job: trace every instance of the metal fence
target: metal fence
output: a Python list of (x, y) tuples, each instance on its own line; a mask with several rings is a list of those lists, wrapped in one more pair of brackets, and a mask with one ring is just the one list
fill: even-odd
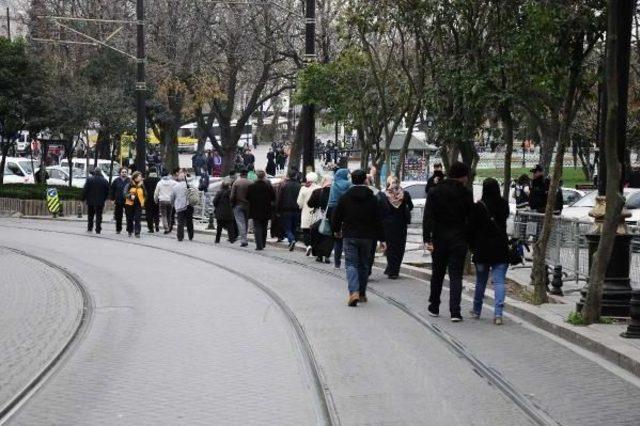
[[(586, 237), (594, 231), (594, 223), (555, 216), (552, 219), (552, 228), (545, 258), (547, 264), (551, 267), (561, 266), (566, 281), (587, 281), (589, 276), (590, 262), (589, 245)], [(517, 213), (514, 219), (512, 230), (512, 236), (532, 245), (541, 234), (544, 215), (525, 211)], [(640, 226), (628, 226), (628, 232), (634, 236), (630, 246), (631, 254), (630, 277), (632, 286), (636, 288), (640, 287)]]

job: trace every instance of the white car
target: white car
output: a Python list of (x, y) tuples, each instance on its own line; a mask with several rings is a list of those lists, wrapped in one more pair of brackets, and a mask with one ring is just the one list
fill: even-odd
[[(47, 185), (58, 186), (68, 186), (69, 180), (69, 172), (68, 168), (57, 166), (50, 166), (46, 168), (48, 176)], [(79, 188), (83, 188), (86, 181), (86, 177), (82, 171), (75, 169), (74, 168), (73, 173), (72, 187)]]
[(5, 168), (3, 176), (3, 183), (6, 184), (21, 184), (30, 183), (28, 177), (22, 176), (17, 175), (13, 173), (13, 171), (5, 166)]
[(27, 158), (15, 157), (6, 157), (5, 164), (5, 169), (4, 174), (7, 175), (7, 171), (10, 171), (12, 175), (14, 175), (22, 179), (21, 183), (34, 183), (35, 181), (33, 171), (34, 170), (33, 166), (37, 167), (39, 165), (35, 160), (32, 164), (31, 160)]
[[(575, 219), (587, 222), (592, 222), (595, 220), (588, 215), (595, 205), (597, 195), (598, 195), (597, 191), (592, 191), (571, 205), (564, 208), (561, 216), (564, 218)], [(624, 195), (626, 199), (625, 207), (631, 212), (631, 216), (625, 220), (629, 223), (636, 223), (640, 222), (640, 189), (632, 188), (626, 188), (624, 191)]]

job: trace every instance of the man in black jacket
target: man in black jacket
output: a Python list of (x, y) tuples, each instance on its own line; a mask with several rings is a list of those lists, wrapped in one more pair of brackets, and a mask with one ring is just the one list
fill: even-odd
[(543, 166), (537, 165), (530, 171), (533, 174), (530, 187), (529, 206), (532, 211), (540, 213), (544, 213), (546, 207), (549, 188), (549, 180), (545, 178)]
[(434, 170), (432, 176), (428, 180), (425, 188), (425, 192), (428, 199), (429, 191), (443, 181), (445, 176), (442, 170), (442, 163), (434, 163)]
[(297, 171), (293, 168), (289, 173), (288, 177), (285, 181), (281, 183), (281, 187), (279, 194), (277, 208), (277, 212), (280, 216), (286, 237), (289, 243), (289, 250), (292, 251), (295, 249), (296, 239), (296, 232), (300, 219), (300, 209), (298, 205), (297, 200), (301, 187), (300, 183), (297, 179)]
[(348, 305), (355, 307), (360, 302), (367, 302), (366, 291), (368, 280), (370, 259), (373, 246), (377, 240), (381, 241), (382, 247), (385, 251), (385, 240), (377, 198), (366, 184), (366, 173), (362, 170), (356, 170), (351, 175), (353, 186), (340, 199), (334, 211), (331, 221), (334, 233), (342, 235), (343, 239), (348, 287), (349, 292)]
[(249, 218), (253, 219), (255, 240), (256, 244), (256, 251), (264, 250), (266, 245), (267, 231), (267, 225), (272, 212), (273, 204), (275, 200), (275, 192), (271, 184), (266, 178), (266, 173), (261, 170), (256, 171), (257, 180), (249, 186), (247, 193), (247, 199), (249, 203)]
[(129, 182), (127, 167), (122, 167), (119, 172), (119, 176), (113, 180), (110, 190), (110, 199), (114, 201), (114, 216), (116, 223), (116, 231), (119, 235), (122, 230), (122, 223), (125, 201), (124, 188)]
[(460, 308), (463, 271), (468, 248), (468, 225), (473, 207), (473, 196), (466, 186), (470, 174), (468, 166), (459, 162), (451, 164), (448, 173), (448, 178), (443, 181), (430, 192), (423, 219), (423, 237), (426, 248), (432, 253), (432, 272), (428, 312), (432, 316), (438, 316), (443, 280), (448, 268), (450, 286), (450, 311), (452, 321), (457, 322), (462, 321)]
[(102, 216), (105, 203), (109, 196), (109, 185), (107, 180), (100, 174), (99, 170), (95, 169), (91, 171), (91, 175), (85, 182), (82, 198), (86, 202), (88, 209), (88, 232), (92, 232), (94, 227), (94, 216), (95, 218), (95, 230), (96, 234), (101, 234)]
[(147, 178), (144, 180), (143, 184), (147, 195), (145, 199), (145, 214), (149, 233), (159, 232), (160, 212), (159, 205), (154, 198), (155, 190), (160, 180), (153, 166), (149, 171)]

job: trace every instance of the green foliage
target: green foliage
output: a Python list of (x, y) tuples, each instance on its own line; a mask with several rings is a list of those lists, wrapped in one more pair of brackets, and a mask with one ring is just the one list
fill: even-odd
[(57, 187), (60, 200), (80, 200), (82, 195), (82, 189), (73, 187), (63, 186), (55, 186), (36, 184), (7, 184), (0, 186), (0, 197), (4, 198), (8, 198), (36, 200), (46, 200), (46, 189), (52, 187)]
[(567, 317), (567, 322), (573, 325), (578, 326), (582, 326), (586, 325), (586, 324), (581, 313), (580, 312), (572, 311), (571, 313), (570, 311), (568, 318)]

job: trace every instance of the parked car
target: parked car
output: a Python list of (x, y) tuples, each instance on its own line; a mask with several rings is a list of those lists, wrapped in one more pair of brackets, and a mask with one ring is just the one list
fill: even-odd
[(14, 175), (22, 178), (22, 183), (34, 183), (34, 166), (38, 167), (38, 163), (34, 161), (33, 164), (30, 159), (18, 157), (6, 157), (5, 164), (5, 176), (8, 170)]
[[(589, 213), (595, 205), (597, 195), (597, 191), (592, 191), (568, 207), (564, 207), (562, 214), (563, 218), (577, 219), (583, 221), (591, 222), (595, 219), (589, 216)], [(636, 224), (640, 222), (640, 189), (634, 188), (626, 188), (624, 191), (624, 195), (626, 199), (625, 206), (631, 213), (631, 217), (626, 219), (627, 223)]]
[[(47, 182), (48, 185), (62, 186), (68, 186), (69, 178), (69, 172), (68, 168), (59, 166), (50, 166), (46, 168), (46, 169), (48, 175)], [(77, 169), (73, 169), (73, 174), (72, 187), (83, 188), (86, 181), (86, 175), (81, 171)], [(39, 173), (39, 170), (36, 172)]]
[[(97, 166), (101, 171), (108, 180), (109, 173), (111, 166), (111, 160), (97, 159)], [(74, 158), (72, 161), (73, 169), (79, 170), (84, 174), (86, 174), (86, 168), (87, 162), (86, 158)], [(112, 176), (117, 177), (119, 173), (120, 168), (120, 164), (114, 161)], [(68, 170), (68, 159), (63, 159), (60, 163), (60, 167), (64, 168)], [(92, 158), (89, 162), (89, 166), (90, 170), (93, 167), (94, 161)]]
[(17, 175), (10, 169), (5, 166), (4, 172), (3, 175), (3, 183), (6, 184), (19, 184), (30, 183), (28, 178), (27, 176), (23, 176)]

